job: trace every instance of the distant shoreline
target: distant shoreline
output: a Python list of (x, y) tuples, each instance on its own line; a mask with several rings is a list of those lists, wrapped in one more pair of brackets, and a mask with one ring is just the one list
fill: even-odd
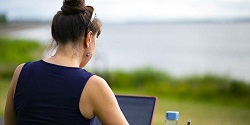
[[(214, 24), (219, 23), (217, 24), (222, 24), (239, 23), (250, 23), (250, 17), (243, 17), (241, 18), (231, 18), (211, 19), (207, 18), (209, 19), (179, 19), (161, 20), (135, 20), (118, 22), (112, 21), (105, 21), (104, 19), (103, 23), (108, 24), (210, 24), (208, 23)], [(51, 24), (51, 20), (42, 21), (38, 20), (16, 20), (10, 21), (5, 24), (9, 25), (7, 24), (26, 25), (32, 25), (41, 24), (39, 25), (46, 24)], [(0, 26), (4, 24), (5, 23), (1, 24), (0, 22)]]
[[(155, 24), (153, 25), (169, 24), (173, 25), (178, 24), (199, 24), (239, 24), (250, 23), (250, 18), (245, 18), (247, 19), (223, 20), (189, 20), (171, 21), (135, 21), (119, 23), (111, 22), (102, 22), (106, 25), (112, 24), (113, 25), (118, 24), (116, 25), (129, 24), (137, 24), (146, 25)], [(49, 26), (51, 25), (51, 21), (13, 21), (12, 22), (6, 23), (0, 23), (0, 36), (3, 37), (8, 36), (8, 33), (15, 31), (40, 27), (45, 26)]]
[(7, 35), (11, 32), (16, 31), (27, 29), (34, 28), (42, 26), (46, 26), (50, 25), (50, 22), (43, 23), (35, 22), (15, 22), (17, 23), (12, 22), (14, 23), (0, 24), (0, 36), (2, 36), (2, 37)]

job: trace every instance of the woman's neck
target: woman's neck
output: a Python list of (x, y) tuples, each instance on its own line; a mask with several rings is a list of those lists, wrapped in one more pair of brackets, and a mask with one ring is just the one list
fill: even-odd
[(60, 65), (71, 67), (79, 67), (81, 63), (83, 55), (82, 55), (80, 51), (78, 51), (70, 45), (66, 45), (62, 47), (58, 47), (57, 51), (56, 51), (55, 55), (45, 60), (51, 63), (54, 63)]

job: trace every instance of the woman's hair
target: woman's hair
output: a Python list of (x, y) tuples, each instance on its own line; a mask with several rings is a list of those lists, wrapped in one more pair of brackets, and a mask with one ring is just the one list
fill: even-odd
[(101, 26), (102, 26), (101, 22), (98, 18), (94, 18), (94, 19), (91, 23), (90, 19), (91, 20), (92, 13), (95, 14), (85, 6), (85, 0), (64, 0), (63, 5), (61, 8), (61, 11), (59, 11), (55, 14), (52, 22), (51, 31), (52, 36), (55, 41), (57, 45), (60, 44), (64, 45), (68, 42), (70, 41), (76, 44), (77, 40), (78, 40), (83, 37), (85, 39), (86, 36), (89, 31), (91, 31), (95, 34), (97, 34), (97, 38), (98, 37), (101, 31)]

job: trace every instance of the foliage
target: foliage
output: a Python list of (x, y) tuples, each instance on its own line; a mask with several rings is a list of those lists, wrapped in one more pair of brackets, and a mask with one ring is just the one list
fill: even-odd
[[(2, 117), (4, 112), (4, 109), (6, 101), (8, 90), (10, 84), (9, 84), (11, 80), (9, 79), (0, 79), (0, 117)], [(1, 124), (1, 120), (0, 122)]]
[(0, 14), (0, 24), (2, 24), (3, 22), (3, 24), (7, 22), (6, 15), (4, 14)]
[(30, 40), (20, 39), (1, 38), (0, 39), (0, 57), (1, 55), (0, 62), (0, 77), (11, 77), (13, 72), (15, 68), (18, 64), (23, 63), (29, 61), (33, 61), (38, 59), (42, 57), (43, 53), (43, 47), (38, 42)]
[(156, 70), (152, 68), (144, 68), (140, 69), (137, 69), (130, 71), (114, 70), (116, 71), (107, 71), (98, 74), (106, 79), (109, 84), (113, 89), (136, 90), (143, 93), (154, 95), (160, 97), (164, 97), (177, 99), (182, 100), (194, 100), (204, 102), (210, 102), (217, 103), (225, 105), (237, 106), (241, 106), (246, 107), (250, 109), (250, 83), (243, 81), (229, 78), (229, 77), (217, 75), (208, 74), (202, 75), (192, 75), (184, 77), (174, 77), (164, 72)]

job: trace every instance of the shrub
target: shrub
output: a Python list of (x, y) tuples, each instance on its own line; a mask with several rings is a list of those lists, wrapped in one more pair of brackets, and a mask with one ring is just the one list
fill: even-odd
[[(112, 88), (117, 89), (131, 89), (145, 92), (145, 94), (149, 94), (163, 97), (181, 99), (189, 99), (206, 102), (214, 102), (219, 103), (225, 105), (229, 105), (242, 106), (250, 108), (250, 83), (244, 81), (232, 79), (226, 76), (215, 75), (211, 74), (197, 75), (193, 75), (185, 77), (174, 77), (164, 72), (159, 71), (152, 68), (146, 68), (142, 68), (129, 71), (116, 70), (108, 72), (108, 71), (102, 73), (101, 76), (108, 76), (109, 81), (108, 82)], [(104, 75), (108, 73), (110, 75)]]
[(0, 51), (1, 56), (0, 61), (0, 77), (4, 77), (3, 78), (12, 76), (13, 72), (18, 64), (24, 63), (28, 61), (33, 61), (38, 59), (42, 57), (43, 53), (43, 46), (37, 42), (36, 41), (20, 39), (1, 38), (0, 39)]

